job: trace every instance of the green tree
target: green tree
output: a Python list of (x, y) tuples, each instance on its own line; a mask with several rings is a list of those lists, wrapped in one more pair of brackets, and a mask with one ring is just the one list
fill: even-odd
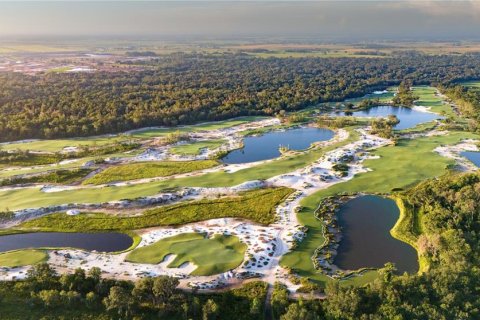
[(113, 286), (110, 290), (108, 297), (104, 298), (103, 303), (107, 311), (113, 311), (119, 316), (123, 318), (128, 318), (132, 313), (134, 309), (135, 303), (128, 291), (122, 287), (118, 286)]
[(217, 303), (211, 299), (208, 299), (204, 305), (203, 306), (202, 310), (203, 316), (203, 320), (216, 320), (219, 314), (219, 309)]

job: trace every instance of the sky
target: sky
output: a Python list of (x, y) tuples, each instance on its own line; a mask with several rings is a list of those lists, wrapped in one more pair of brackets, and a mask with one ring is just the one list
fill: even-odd
[(8, 1), (0, 0), (0, 38), (13, 38), (51, 36), (80, 37), (143, 37), (158, 38), (179, 37), (235, 39), (245, 37), (276, 37), (292, 39), (301, 39), (310, 38), (327, 41), (336, 40), (356, 41), (365, 40), (471, 40), (480, 39), (480, 1), (270, 1), (148, 1), (74, 1), (70, 0), (49, 2), (43, 1)]

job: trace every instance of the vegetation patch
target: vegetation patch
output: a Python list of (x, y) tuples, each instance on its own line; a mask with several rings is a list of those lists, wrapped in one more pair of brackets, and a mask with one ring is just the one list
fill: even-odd
[(109, 168), (84, 181), (84, 184), (96, 184), (94, 185), (104, 184), (116, 181), (124, 181), (148, 178), (163, 177), (211, 168), (219, 165), (219, 162), (214, 160), (201, 160), (199, 161), (169, 161), (155, 162), (135, 163), (116, 166)]
[(16, 267), (30, 265), (38, 264), (38, 263), (46, 261), (48, 258), (48, 254), (43, 250), (31, 250), (22, 250), (12, 251), (0, 254), (0, 267)]
[(89, 174), (93, 169), (75, 169), (73, 170), (59, 170), (38, 175), (22, 177), (11, 177), (6, 179), (0, 180), (0, 186), (6, 186), (19, 184), (36, 183), (62, 183), (66, 184), (75, 182)]
[(205, 276), (222, 273), (235, 268), (242, 263), (246, 249), (246, 245), (240, 242), (238, 238), (234, 236), (215, 235), (211, 238), (206, 238), (204, 234), (194, 233), (181, 234), (161, 240), (151, 245), (135, 249), (127, 256), (126, 260), (131, 262), (157, 264), (163, 261), (166, 256), (170, 254), (176, 255), (175, 259), (167, 267), (177, 268), (187, 262), (194, 263), (197, 267), (191, 274), (201, 276)]
[(21, 229), (32, 230), (57, 231), (78, 231), (121, 230), (133, 230), (163, 225), (177, 225), (212, 219), (228, 217), (242, 218), (263, 224), (269, 224), (275, 222), (275, 207), (293, 192), (290, 188), (273, 188), (248, 191), (234, 197), (226, 197), (214, 200), (201, 200), (160, 207), (146, 211), (140, 216), (121, 217), (100, 213), (92, 213), (69, 216), (63, 213), (49, 215), (25, 222), (20, 227)]

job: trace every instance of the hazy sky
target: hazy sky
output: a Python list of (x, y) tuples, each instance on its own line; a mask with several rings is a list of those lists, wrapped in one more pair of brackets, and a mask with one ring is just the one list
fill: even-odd
[(291, 38), (303, 38), (314, 37), (319, 40), (415, 39), (480, 39), (480, 1), (294, 1), (269, 1), (257, 2), (235, 1), (172, 1), (168, 2), (152, 1), (147, 2), (137, 1), (58, 1), (54, 2), (36, 1), (0, 1), (0, 37), (10, 37), (51, 35), (92, 36), (137, 36), (154, 37), (177, 36), (202, 36), (228, 38), (251, 36), (271, 36)]

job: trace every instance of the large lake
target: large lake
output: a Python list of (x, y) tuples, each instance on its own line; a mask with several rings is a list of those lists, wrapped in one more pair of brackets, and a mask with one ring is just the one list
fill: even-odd
[(418, 268), (417, 254), (415, 249), (409, 245), (392, 237), (389, 231), (395, 224), (399, 217), (399, 210), (396, 204), (393, 200), (377, 196), (368, 195), (358, 197), (347, 202), (340, 209), (338, 215), (338, 220), (339, 224), (342, 228), (342, 237), (334, 263), (343, 270), (354, 270), (365, 267), (381, 268), (388, 262), (394, 262), (399, 272), (416, 272)]
[(417, 111), (410, 108), (403, 107), (383, 106), (377, 106), (364, 110), (353, 112), (353, 116), (358, 117), (386, 117), (389, 115), (395, 115), (401, 121), (393, 128), (399, 130), (412, 128), (419, 124), (429, 122), (438, 119), (442, 118), (440, 115), (433, 113)]
[(473, 163), (478, 167), (480, 167), (480, 152), (468, 151), (463, 151), (465, 152), (461, 152), (460, 155), (466, 158)]
[(330, 140), (335, 135), (332, 131), (327, 129), (313, 128), (297, 128), (283, 131), (274, 131), (258, 136), (249, 136), (244, 138), (244, 147), (233, 151), (223, 158), (222, 159), (223, 163), (232, 164), (245, 163), (271, 159), (278, 157), (281, 155), (278, 147), (283, 146), (289, 147), (292, 150), (300, 150), (307, 149), (313, 142)]
[(42, 248), (46, 247), (57, 248), (69, 247), (91, 251), (95, 250), (101, 252), (114, 252), (128, 249), (133, 243), (133, 239), (126, 234), (113, 232), (109, 233), (75, 233), (53, 232), (40, 232), (36, 233), (28, 233), (0, 236), (0, 252), (20, 249), (35, 248)]

